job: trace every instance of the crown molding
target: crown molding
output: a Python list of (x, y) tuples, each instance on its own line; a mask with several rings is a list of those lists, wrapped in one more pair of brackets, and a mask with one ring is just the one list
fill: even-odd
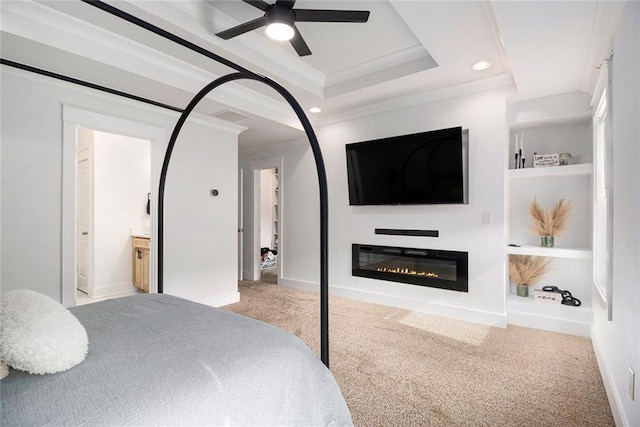
[(326, 125), (373, 115), (410, 107), (481, 91), (507, 86), (515, 85), (512, 75), (504, 73), (496, 76), (435, 90), (430, 90), (391, 99), (374, 104), (352, 110), (346, 113), (337, 114), (320, 118), (318, 122), (318, 126), (324, 126)]
[(353, 91), (418, 72), (424, 71), (439, 66), (423, 46), (419, 44), (410, 48), (395, 52), (338, 72), (333, 73), (327, 76), (324, 94), (326, 99)]
[(191, 122), (199, 125), (218, 130), (221, 130), (233, 134), (237, 136), (238, 135), (247, 129), (247, 127), (243, 126), (223, 120), (208, 116), (193, 112), (186, 121)]

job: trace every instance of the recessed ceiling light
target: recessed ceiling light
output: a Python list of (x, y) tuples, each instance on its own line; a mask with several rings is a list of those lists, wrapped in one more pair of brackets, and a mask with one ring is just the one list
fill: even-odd
[(315, 114), (316, 113), (320, 113), (322, 111), (321, 108), (317, 107), (311, 107), (309, 110), (310, 112)]
[(293, 28), (289, 25), (285, 23), (279, 22), (274, 22), (267, 25), (266, 30), (266, 34), (271, 38), (275, 40), (282, 41), (290, 40), (294, 36), (294, 32)]
[(491, 62), (484, 60), (482, 61), (480, 61), (473, 64), (472, 67), (473, 70), (479, 71), (487, 69), (491, 66)]

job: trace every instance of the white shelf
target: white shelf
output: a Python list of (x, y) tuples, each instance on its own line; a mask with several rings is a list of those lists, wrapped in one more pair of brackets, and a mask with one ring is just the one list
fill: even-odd
[(511, 293), (507, 297), (508, 324), (543, 329), (561, 333), (584, 336), (590, 336), (590, 329), (593, 319), (593, 314), (590, 306), (584, 304), (578, 307), (547, 303), (543, 302), (536, 302), (532, 296), (526, 297), (520, 297)]
[(586, 249), (552, 248), (537, 246), (521, 246), (519, 247), (507, 246), (507, 254), (526, 255), (542, 256), (547, 257), (578, 259), (592, 259), (592, 250)]
[(592, 119), (591, 111), (584, 113), (562, 116), (553, 116), (529, 118), (512, 123), (509, 126), (510, 131), (517, 131), (530, 129), (552, 127), (575, 123), (589, 123)]
[(508, 169), (508, 176), (513, 179), (522, 178), (551, 177), (570, 176), (580, 176), (582, 175), (587, 176), (592, 174), (593, 167), (593, 163), (586, 163), (581, 164), (558, 166), (534, 168), (512, 169)]
[[(590, 324), (592, 320), (592, 311), (590, 306), (584, 304), (578, 307), (565, 305), (558, 303), (536, 302), (532, 295), (525, 297), (521, 297), (510, 293), (507, 298), (507, 303), (508, 311), (518, 312), (545, 317), (550, 317), (561, 320), (577, 321)], [(532, 288), (529, 289), (530, 294), (534, 293)]]

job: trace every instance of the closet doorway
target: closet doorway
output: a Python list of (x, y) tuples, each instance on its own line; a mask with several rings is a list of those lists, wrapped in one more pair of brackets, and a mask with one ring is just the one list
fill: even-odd
[(269, 283), (278, 284), (282, 274), (282, 226), (282, 172), (281, 157), (252, 163), (252, 167), (254, 175), (253, 226), (253, 250), (251, 255), (254, 260), (254, 279)]

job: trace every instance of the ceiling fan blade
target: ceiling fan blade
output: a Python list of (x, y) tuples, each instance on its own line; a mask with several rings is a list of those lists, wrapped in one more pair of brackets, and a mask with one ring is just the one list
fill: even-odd
[(270, 5), (262, 0), (243, 0), (244, 2), (249, 4), (263, 11), (267, 11), (266, 10)]
[(284, 6), (290, 9), (292, 9), (296, 1), (297, 0), (277, 0), (275, 4), (280, 6)]
[(342, 22), (363, 23), (367, 22), (370, 14), (369, 11), (334, 10), (333, 10), (296, 9), (294, 9), (296, 22)]
[(266, 17), (261, 17), (247, 22), (218, 33), (216, 35), (226, 40), (232, 38), (250, 31), (265, 25), (266, 21)]
[(294, 25), (294, 33), (295, 31), (294, 37), (289, 41), (300, 57), (301, 56), (306, 56), (311, 55), (311, 51), (299, 32), (297, 28)]

